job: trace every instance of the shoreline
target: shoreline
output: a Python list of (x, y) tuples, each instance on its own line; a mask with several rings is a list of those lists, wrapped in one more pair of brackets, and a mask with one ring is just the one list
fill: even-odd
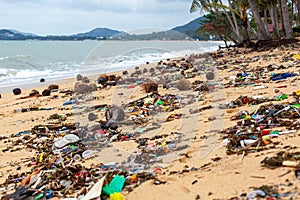
[(125, 42), (129, 42), (127, 41), (133, 42), (137, 42), (146, 41), (146, 42), (150, 41), (161, 42), (161, 41), (168, 42), (180, 41), (185, 42), (193, 41), (198, 42), (224, 42), (221, 40), (222, 41), (218, 40), (92, 40), (86, 39), (88, 40), (0, 40), (1, 41), (8, 41), (6, 42), (13, 41), (41, 41), (43, 42), (52, 41), (56, 42), (55, 41), (69, 42), (72, 41), (76, 42), (93, 41), (110, 41)]
[[(6, 94), (12, 91), (12, 89), (17, 88), (28, 91), (31, 89), (36, 89), (40, 90), (45, 89), (47, 89), (43, 87), (53, 84), (63, 84), (65, 85), (71, 81), (73, 81), (73, 86), (76, 82), (76, 77), (77, 76), (73, 77), (69, 76), (71, 77), (59, 78), (54, 78), (46, 79), (45, 82), (35, 81), (37, 82), (29, 82), (24, 84), (18, 83), (13, 84), (4, 86), (0, 86), (0, 94)], [(161, 61), (166, 62), (168, 61), (166, 60), (179, 60), (182, 58), (186, 58), (192, 56), (194, 56), (194, 54), (189, 54), (191, 55), (188, 55), (163, 59), (158, 59), (154, 61), (152, 61), (148, 64), (144, 63), (145, 64), (139, 64), (138, 66), (124, 67), (123, 69), (119, 69), (119, 68), (109, 70), (105, 69), (100, 69), (90, 70), (86, 73), (78, 73), (76, 74), (81, 74), (83, 76), (90, 77), (94, 79), (99, 77), (100, 75), (109, 74), (116, 74), (121, 75), (122, 71), (133, 71), (135, 67), (142, 67), (143, 70), (143, 68), (152, 67)], [(205, 52), (204, 53), (200, 53), (197, 55), (201, 55), (210, 52)], [(96, 71), (101, 71), (103, 72), (98, 72)]]
[[(192, 53), (196, 53), (196, 51), (194, 52), (190, 52), (190, 50), (183, 50), (185, 51), (177, 50), (172, 51), (166, 47), (166, 53), (170, 53), (174, 55), (165, 55), (160, 58), (152, 57), (154, 58), (149, 58), (150, 60), (141, 59), (136, 57), (137, 63), (129, 60), (127, 62), (126, 58), (122, 58), (122, 62), (120, 63), (116, 62), (112, 63), (108, 63), (107, 66), (111, 67), (111, 69), (107, 69), (106, 65), (101, 63), (94, 66), (93, 64), (85, 63), (87, 58), (84, 58), (83, 64), (78, 65), (78, 67), (72, 71), (64, 71), (65, 74), (63, 75), (55, 73), (54, 77), (47, 78), (50, 74), (47, 74), (46, 77), (33, 77), (27, 80), (16, 80), (16, 83), (10, 83), (14, 81), (7, 80), (1, 83), (0, 89), (4, 89), (6, 87), (11, 87), (25, 83), (33, 84), (38, 83), (40, 78), (44, 78), (48, 79), (52, 81), (69, 78), (73, 78), (76, 74), (73, 75), (74, 71), (78, 71), (78, 73), (81, 73), (86, 65), (88, 65), (88, 71), (85, 75), (89, 75), (98, 74), (103, 71), (106, 73), (114, 72), (122, 70), (122, 68), (128, 68), (137, 66), (143, 64), (147, 61), (152, 62), (158, 62), (159, 60), (169, 58), (169, 56), (172, 56), (173, 58), (180, 57), (188, 55)], [(99, 44), (92, 49), (88, 56), (90, 55), (95, 56), (99, 56), (97, 54), (103, 55), (105, 59), (106, 57), (105, 50), (101, 51), (101, 44), (96, 43)], [(112, 53), (112, 57), (107, 57), (109, 60), (109, 62), (112, 62), (114, 58), (119, 56), (128, 51), (128, 49), (124, 49), (120, 51), (118, 49), (116, 53)], [(214, 51), (210, 49), (207, 51), (206, 47), (202, 47), (197, 44), (197, 52), (200, 50), (204, 53)], [(147, 44), (146, 47), (149, 47), (160, 48), (156, 45)], [(148, 43), (149, 42), (154, 42), (156, 43), (161, 41), (142, 41), (142, 42)], [(138, 46), (134, 45), (133, 46), (134, 49), (138, 48)], [(139, 44), (141, 41), (135, 41)], [(183, 40), (178, 42), (184, 42)], [(97, 52), (99, 48), (100, 52)], [(121, 64), (125, 64), (122, 67)], [(11, 79), (15, 79), (12, 76)], [(4, 93), (1, 90), (0, 93)], [(55, 77), (56, 76), (61, 76), (59, 77)], [(177, 47), (173, 47), (176, 49)], [(108, 61), (104, 61), (105, 63)], [(217, 47), (214, 48), (217, 49)], [(170, 41), (173, 42), (175, 41)]]

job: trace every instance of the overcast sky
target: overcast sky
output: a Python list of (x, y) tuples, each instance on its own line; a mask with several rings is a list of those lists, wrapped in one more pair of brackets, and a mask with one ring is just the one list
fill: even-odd
[(1, 10), (0, 15), (0, 28), (5, 28), (14, 29), (25, 32), (29, 32), (41, 35), (54, 34), (71, 34), (81, 32), (86, 32), (97, 27), (106, 27), (123, 31), (129, 31), (147, 28), (168, 29), (178, 25), (182, 25), (199, 16), (199, 12), (191, 14), (189, 10), (192, 0), (0, 0), (0, 6)]

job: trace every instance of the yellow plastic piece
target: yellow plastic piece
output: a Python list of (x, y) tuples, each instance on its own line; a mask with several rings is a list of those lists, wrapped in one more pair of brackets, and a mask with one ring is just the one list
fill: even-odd
[(246, 115), (245, 118), (246, 119), (251, 119), (251, 116), (250, 115)]
[(43, 162), (43, 158), (44, 154), (42, 152), (39, 156), (39, 162)]
[(124, 196), (120, 193), (114, 192), (116, 193), (111, 194), (110, 196), (110, 200), (125, 200)]
[(263, 137), (262, 135), (262, 140), (270, 140), (271, 139), (270, 135), (264, 135)]
[(144, 100), (144, 104), (153, 104), (154, 103), (154, 99), (152, 98), (147, 98), (145, 99)]
[(300, 60), (300, 54), (296, 54), (292, 57), (295, 59), (296, 59)]

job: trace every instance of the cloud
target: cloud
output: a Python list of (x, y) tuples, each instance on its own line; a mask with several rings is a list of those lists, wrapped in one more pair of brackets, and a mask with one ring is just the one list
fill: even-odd
[(1, 28), (13, 28), (22, 31), (27, 31), (42, 35), (51, 34), (69, 34), (87, 31), (97, 27), (107, 27), (125, 31), (129, 30), (149, 27), (163, 29), (169, 28), (186, 23), (198, 15), (188, 13), (191, 0), (21, 0), (2, 0), (0, 3), (1, 10), (0, 17), (0, 22)]
[(15, 0), (2, 0), (2, 2), (12, 5), (16, 4), (20, 5), (34, 6), (47, 8), (52, 7), (58, 8), (66, 10), (72, 10), (74, 9), (84, 11), (101, 11), (122, 12), (141, 12), (145, 11), (152, 12), (162, 11), (168, 12), (173, 10), (177, 10), (181, 9), (183, 4), (190, 3), (190, 0), (21, 0), (23, 1)]

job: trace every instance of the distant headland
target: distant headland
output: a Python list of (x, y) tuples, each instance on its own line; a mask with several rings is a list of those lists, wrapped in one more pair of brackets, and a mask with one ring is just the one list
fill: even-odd
[(30, 33), (25, 33), (20, 31), (9, 29), (0, 29), (0, 40), (43, 40), (48, 41), (52, 40), (69, 41), (95, 40), (207, 40), (211, 39), (209, 35), (205, 34), (198, 33), (197, 31), (202, 25), (206, 17), (199, 17), (181, 26), (178, 26), (166, 31), (153, 31), (152, 33), (144, 34), (131, 34), (121, 31), (108, 28), (96, 28), (90, 31), (84, 33), (80, 33), (69, 35), (53, 35), (41, 36)]

